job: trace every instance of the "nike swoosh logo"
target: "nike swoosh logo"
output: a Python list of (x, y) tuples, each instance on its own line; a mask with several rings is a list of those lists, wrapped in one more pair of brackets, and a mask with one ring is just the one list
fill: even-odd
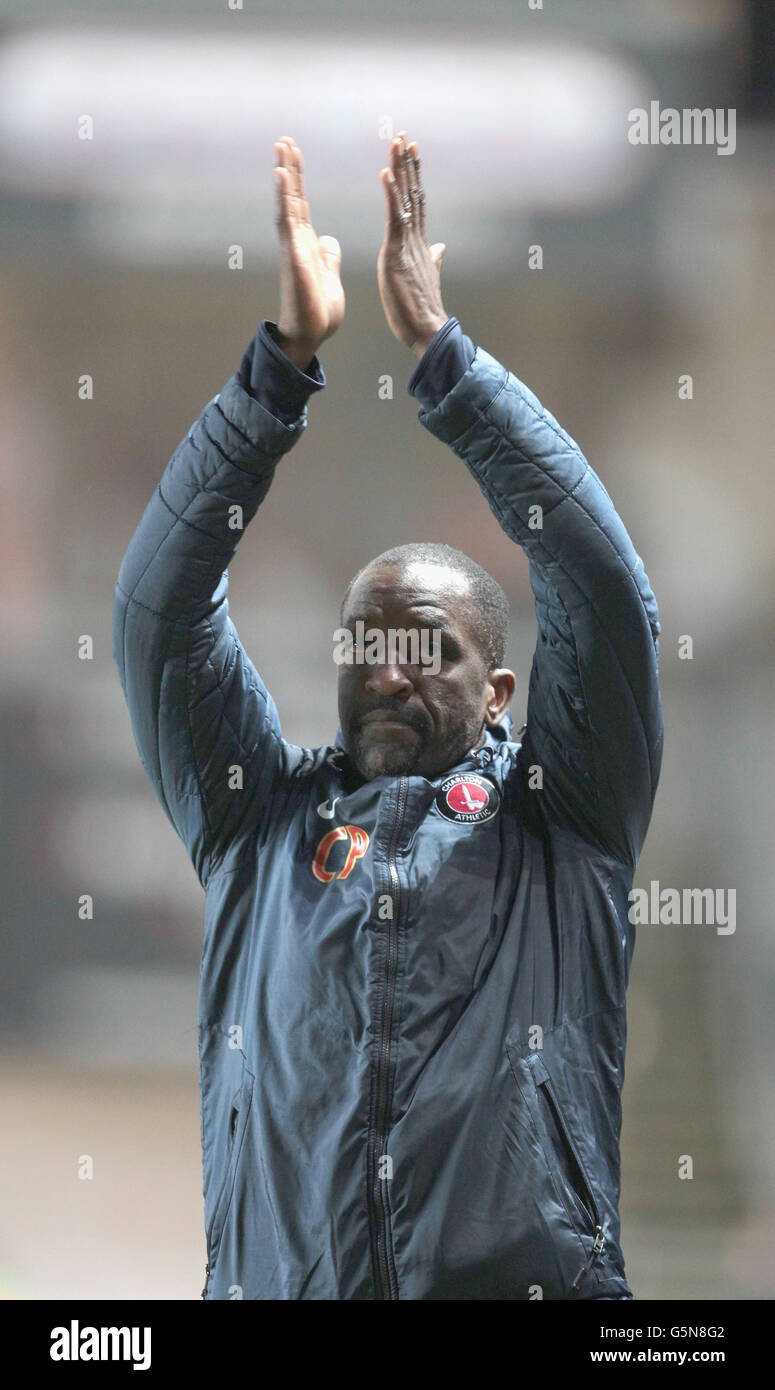
[(331, 819), (334, 817), (336, 804), (339, 798), (334, 798), (329, 807), (329, 802), (327, 801), (320, 803), (317, 809), (317, 813), (322, 817), (326, 819)]

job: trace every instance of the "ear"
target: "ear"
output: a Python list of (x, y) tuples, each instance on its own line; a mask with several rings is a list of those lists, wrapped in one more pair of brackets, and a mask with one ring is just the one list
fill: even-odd
[(516, 683), (515, 673), (506, 668), (496, 668), (488, 671), (485, 693), (486, 702), (485, 709), (485, 721), (488, 726), (494, 726), (500, 722), (514, 694)]

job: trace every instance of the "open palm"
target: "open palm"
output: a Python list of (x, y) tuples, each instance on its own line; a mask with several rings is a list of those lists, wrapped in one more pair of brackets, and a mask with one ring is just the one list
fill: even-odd
[(341, 250), (338, 241), (332, 236), (318, 236), (311, 223), (304, 189), (302, 154), (292, 137), (284, 136), (274, 145), (277, 162), (274, 170), (277, 194), (277, 227), (281, 250), (279, 331), (285, 343), (302, 355), (306, 352), (313, 356), (319, 345), (336, 331), (344, 317), (345, 297), (340, 278)]

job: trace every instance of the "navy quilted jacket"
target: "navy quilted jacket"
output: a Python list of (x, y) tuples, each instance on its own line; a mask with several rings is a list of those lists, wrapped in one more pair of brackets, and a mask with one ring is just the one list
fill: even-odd
[(199, 1009), (201, 1120), (207, 1250), (206, 1298), (278, 1300), (630, 1298), (620, 1244), (620, 1100), (625, 1054), (625, 991), (634, 942), (627, 897), (652, 810), (662, 751), (656, 603), (639, 558), (605, 489), (570, 437), (515, 376), (479, 346), (459, 379), (419, 421), (466, 463), (504, 530), (528, 554), (539, 629), (523, 737), (512, 741), (510, 720), (487, 735), (486, 745), (432, 783), (420, 776), (361, 780), (338, 745), (309, 750), (285, 742), (275, 706), (228, 616), (226, 571), (243, 531), (234, 527), (237, 506), (247, 526), (269, 488), (275, 467), (307, 427), (307, 405), (273, 413), (240, 371), (206, 406), (172, 457), (123, 560), (115, 598), (115, 654), (142, 762), (207, 891)]

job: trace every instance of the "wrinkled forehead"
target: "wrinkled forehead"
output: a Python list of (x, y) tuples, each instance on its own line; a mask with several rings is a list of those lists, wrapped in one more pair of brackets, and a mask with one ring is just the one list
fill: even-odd
[(345, 609), (346, 613), (355, 613), (359, 609), (382, 607), (432, 608), (451, 614), (459, 610), (462, 604), (467, 610), (470, 586), (465, 575), (445, 565), (428, 561), (414, 560), (400, 566), (369, 566), (362, 573), (351, 590)]

